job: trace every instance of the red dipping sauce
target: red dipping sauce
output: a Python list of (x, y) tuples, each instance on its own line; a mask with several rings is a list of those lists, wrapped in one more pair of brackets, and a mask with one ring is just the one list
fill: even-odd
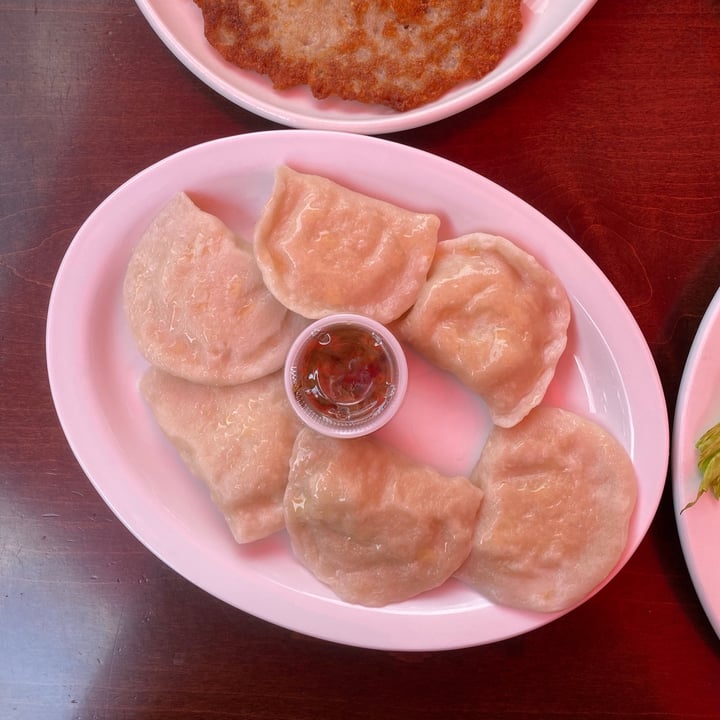
[(385, 327), (361, 315), (338, 315), (312, 323), (298, 338), (291, 349), (286, 366), (286, 388), (291, 402), (301, 418), (309, 425), (323, 433), (335, 435), (362, 435), (371, 432), (387, 422), (400, 404), (405, 389), (407, 373), (405, 358), (399, 343)]

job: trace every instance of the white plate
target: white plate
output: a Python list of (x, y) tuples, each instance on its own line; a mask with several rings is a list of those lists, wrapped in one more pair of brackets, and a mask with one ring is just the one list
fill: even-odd
[(673, 433), (673, 494), (676, 519), (683, 552), (697, 593), (707, 615), (716, 632), (720, 637), (720, 565), (717, 554), (720, 544), (720, 503), (708, 492), (694, 506), (681, 513), (682, 509), (696, 497), (701, 477), (697, 465), (697, 452), (695, 444), (702, 434), (720, 420), (720, 296), (720, 288), (707, 310), (699, 327), (691, 348), (682, 377), (675, 414)]
[(138, 6), (155, 32), (169, 49), (188, 69), (209, 86), (234, 103), (261, 116), (290, 127), (312, 129), (338, 130), (367, 134), (388, 133), (422, 126), (450, 116), (477, 104), (508, 86), (542, 60), (569, 34), (591, 9), (596, 0), (525, 0), (523, 4), (524, 27), (515, 46), (511, 48), (498, 66), (480, 81), (461, 85), (438, 100), (411, 111), (400, 113), (385, 107), (367, 105), (335, 99), (316, 100), (306, 87), (277, 92), (267, 79), (254, 73), (241, 70), (222, 59), (204, 38), (202, 13), (192, 0), (135, 0)]
[[(461, 166), (421, 151), (368, 136), (318, 131), (285, 130), (232, 137), (193, 147), (163, 160), (128, 181), (101, 204), (78, 231), (58, 271), (48, 312), (47, 353), (50, 382), (60, 421), (82, 467), (110, 508), (151, 551), (193, 583), (242, 610), (303, 633), (353, 645), (400, 650), (441, 649), (487, 643), (536, 628), (559, 616), (524, 612), (493, 605), (456, 580), (413, 600), (376, 610), (343, 603), (293, 560), (284, 532), (248, 547), (237, 546), (201, 484), (189, 475), (151, 418), (136, 390), (144, 365), (129, 334), (121, 304), (121, 284), (131, 250), (152, 217), (174, 193), (183, 190), (247, 239), (272, 186), (274, 167), (284, 162), (301, 171), (323, 174), (356, 189), (417, 210), (432, 211), (441, 217), (441, 238), (478, 230), (503, 234), (536, 255), (562, 279), (571, 298), (574, 315), (567, 350), (548, 394), (548, 402), (592, 416), (613, 431), (632, 455), (639, 477), (639, 496), (620, 570), (642, 539), (656, 511), (666, 475), (668, 450), (667, 412), (657, 373), (646, 343), (627, 307), (602, 273), (572, 240), (542, 215), (505, 190)], [(448, 472), (469, 472), (482, 447), (483, 417), (473, 396), (414, 361), (406, 406), (387, 428), (392, 441), (404, 444), (402, 417), (414, 421), (410, 451)]]

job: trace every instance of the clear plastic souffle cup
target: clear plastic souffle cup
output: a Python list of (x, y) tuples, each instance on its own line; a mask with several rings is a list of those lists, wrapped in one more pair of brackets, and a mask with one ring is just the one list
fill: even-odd
[(289, 350), (285, 365), (284, 376), (285, 387), (291, 406), (304, 423), (318, 432), (334, 437), (349, 438), (367, 435), (387, 424), (402, 404), (407, 387), (408, 377), (407, 361), (400, 343), (384, 325), (363, 315), (343, 313), (330, 315), (312, 323), (299, 334)]

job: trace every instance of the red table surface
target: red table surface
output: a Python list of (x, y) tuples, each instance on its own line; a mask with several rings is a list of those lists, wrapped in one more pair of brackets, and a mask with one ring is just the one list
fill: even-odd
[[(720, 718), (720, 643), (706, 619), (689, 578), (675, 526), (669, 480), (650, 531), (626, 567), (606, 588), (577, 610), (527, 635), (485, 646), (435, 653), (400, 653), (358, 649), (302, 636), (248, 615), (208, 595), (172, 571), (137, 541), (104, 504), (72, 455), (54, 411), (47, 378), (44, 338), (49, 296), (60, 261), (79, 226), (110, 192), (143, 168), (178, 150), (217, 137), (280, 127), (228, 102), (189, 73), (165, 48), (131, 0), (0, 0), (0, 717), (16, 719), (243, 718), (531, 718)], [(576, 30), (540, 64), (498, 95), (453, 117), (422, 128), (395, 133), (389, 139), (439, 154), (488, 177), (527, 201), (569, 234), (609, 277), (638, 321), (658, 365), (671, 417), (687, 353), (700, 320), (719, 283), (720, 235), (720, 4), (715, 0), (600, 0)]]

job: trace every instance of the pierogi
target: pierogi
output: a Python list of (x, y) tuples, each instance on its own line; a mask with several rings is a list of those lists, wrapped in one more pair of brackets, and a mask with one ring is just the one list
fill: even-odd
[(471, 554), (455, 575), (496, 603), (523, 609), (546, 612), (560, 611), (578, 603), (605, 579), (619, 560), (626, 544), (630, 519), (636, 502), (637, 482), (633, 464), (623, 446), (606, 430), (592, 421), (565, 410), (541, 406), (512, 428), (494, 427), (470, 479), (485, 493), (475, 532)]
[[(344, 601), (375, 607), (405, 600), (442, 585), (453, 574), (497, 604), (543, 612), (559, 611), (578, 603), (605, 579), (623, 554), (637, 493), (635, 470), (624, 447), (598, 424), (562, 409), (539, 407), (566, 345), (571, 313), (569, 300), (558, 278), (508, 239), (477, 232), (437, 243), (439, 219), (433, 214), (412, 212), (350, 190), (326, 178), (278, 167), (273, 191), (257, 223), (252, 246), (239, 239), (219, 219), (199, 209), (183, 192), (174, 197), (152, 222), (132, 254), (122, 290), (126, 314), (140, 353), (151, 363), (139, 386), (158, 424), (190, 471), (204, 483), (238, 543), (253, 542), (286, 527), (296, 559)], [(336, 312), (360, 313), (385, 324), (432, 363), (450, 372), (485, 400), (494, 424), (471, 478), (446, 476), (372, 438), (342, 439), (323, 436), (303, 425), (288, 403), (280, 370), (292, 341), (309, 320)]]
[(428, 466), (418, 463), (369, 437), (340, 439), (323, 436), (308, 428), (303, 428), (298, 435), (290, 463), (289, 479), (285, 497), (286, 525), (296, 557), (321, 581), (329, 586), (343, 600), (370, 606), (380, 606), (404, 600), (441, 585), (467, 557), (482, 493), (464, 477), (444, 477)]
[(439, 243), (428, 277), (413, 308), (393, 326), (399, 338), (406, 341), (433, 363), (453, 374), (484, 399), (495, 424), (506, 427), (514, 425), (542, 400), (567, 343), (567, 330), (570, 320), (570, 305), (562, 284), (555, 275), (540, 265), (537, 260), (505, 238), (481, 233), (473, 233)]
[(237, 386), (212, 387), (183, 380), (151, 366), (141, 380), (140, 389), (159, 426), (176, 448), (189, 470), (206, 484), (214, 503), (223, 514), (236, 541), (244, 543), (265, 537), (284, 527), (283, 498), (288, 476), (288, 464), (294, 441), (301, 424), (288, 402), (280, 371)]
[(241, 240), (218, 218), (199, 209), (185, 193), (178, 193), (156, 216), (133, 251), (126, 273), (123, 291), (125, 311), (139, 351), (150, 363), (187, 380), (216, 385), (231, 385), (252, 380), (280, 369), (293, 338), (308, 321), (290, 312), (273, 297), (264, 285), (250, 245)]
[(266, 285), (282, 304), (305, 317), (316, 319), (337, 312), (348, 312), (366, 315), (383, 324), (397, 318), (413, 304), (428, 272), (436, 248), (439, 219), (433, 214), (413, 212), (351, 190), (323, 177), (300, 173), (281, 165), (276, 171), (273, 191), (257, 223), (254, 236), (254, 251)]

